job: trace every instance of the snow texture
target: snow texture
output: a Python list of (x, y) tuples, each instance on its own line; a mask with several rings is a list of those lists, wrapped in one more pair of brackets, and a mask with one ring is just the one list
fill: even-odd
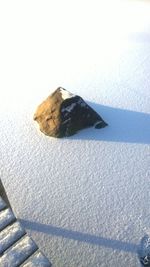
[(62, 112), (66, 112), (64, 111), (71, 112), (73, 110), (76, 105), (76, 103), (72, 103), (71, 105), (66, 107), (67, 108), (62, 108)]
[(63, 100), (67, 100), (66, 99), (74, 97), (75, 95), (62, 88), (60, 88), (60, 91), (62, 95)]
[[(138, 253), (141, 239), (149, 232), (150, 226), (150, 80), (150, 1), (106, 1), (95, 0), (71, 1), (67, 0), (61, 1), (29, 1), (9, 0), (0, 2), (0, 25), (2, 25), (0, 49), (0, 65), (1, 71), (0, 88), (0, 175), (15, 214), (21, 221), (44, 254), (50, 259), (53, 267), (108, 267), (112, 266), (127, 267), (141, 267)], [(108, 127), (98, 130), (92, 128), (86, 129), (71, 137), (57, 140), (41, 134), (32, 118), (37, 105), (60, 85), (76, 95), (80, 95), (108, 123)]]
[(71, 104), (71, 105), (64, 108), (63, 107), (61, 111), (64, 112), (70, 112), (75, 108), (77, 104), (81, 106), (81, 107), (85, 107), (86, 105), (86, 104), (83, 100), (79, 99), (78, 102), (74, 103)]

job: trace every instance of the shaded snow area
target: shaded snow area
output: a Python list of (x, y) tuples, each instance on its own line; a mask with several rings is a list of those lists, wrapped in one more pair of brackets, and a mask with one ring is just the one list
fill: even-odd
[[(108, 267), (112, 266), (121, 267), (141, 267), (140, 259), (145, 257), (149, 250), (146, 241), (150, 235), (150, 81), (150, 1), (101, 1), (97, 0), (63, 1), (41, 1), (27, 0), (23, 2), (18, 0), (10, 1), (0, 3), (1, 46), (0, 53), (0, 68), (1, 72), (0, 87), (0, 175), (15, 214), (43, 252), (51, 261), (53, 267)], [(69, 138), (55, 139), (42, 134), (33, 120), (33, 115), (37, 106), (51, 93), (60, 85), (74, 94), (82, 97), (109, 125), (102, 129), (89, 128), (81, 131)], [(10, 220), (9, 210), (4, 210), (5, 215)], [(22, 254), (26, 245), (22, 244)], [(7, 256), (12, 258), (13, 252)], [(26, 251), (31, 251), (29, 246)]]

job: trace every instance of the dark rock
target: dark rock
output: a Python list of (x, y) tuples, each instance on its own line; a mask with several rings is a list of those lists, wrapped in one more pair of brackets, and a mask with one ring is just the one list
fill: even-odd
[(143, 266), (145, 266), (150, 267), (150, 237), (147, 235), (145, 235), (141, 240), (141, 242), (139, 248), (138, 255), (139, 253), (139, 258)]
[(35, 120), (39, 123), (40, 129), (44, 134), (55, 137), (59, 138), (67, 136), (70, 136), (74, 134), (79, 130), (89, 127), (94, 126), (98, 129), (107, 126), (103, 119), (88, 105), (85, 102), (81, 97), (72, 94), (63, 88), (60, 87), (49, 96), (43, 103), (39, 105), (34, 116), (34, 120)]

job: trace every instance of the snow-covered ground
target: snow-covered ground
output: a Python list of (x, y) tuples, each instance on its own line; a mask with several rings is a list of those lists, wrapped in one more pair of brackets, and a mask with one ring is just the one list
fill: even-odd
[[(42, 251), (51, 261), (54, 267), (107, 267), (111, 266), (126, 267), (140, 266), (137, 251), (143, 237), (150, 234), (150, 80), (150, 1), (108, 1), (88, 0), (40, 1), (36, 0), (12, 1), (7, 0), (0, 3), (0, 26), (1, 30), (0, 59), (0, 175), (12, 206), (16, 214)], [(45, 136), (41, 133), (33, 119), (33, 115), (38, 104), (48, 96), (59, 85), (82, 97), (102, 116), (109, 126), (100, 130), (86, 129), (71, 137), (59, 140)]]

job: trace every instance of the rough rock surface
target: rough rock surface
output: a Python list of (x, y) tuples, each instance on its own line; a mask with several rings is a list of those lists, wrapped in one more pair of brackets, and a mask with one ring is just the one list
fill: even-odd
[(142, 238), (139, 250), (139, 256), (140, 260), (143, 265), (143, 266), (147, 266), (150, 267), (150, 239), (149, 235), (146, 235)]
[(95, 126), (95, 128), (102, 128), (108, 126), (101, 117), (89, 106), (85, 102), (80, 96), (74, 95), (69, 92), (63, 88), (59, 87), (43, 102), (39, 105), (34, 116), (34, 120), (35, 120), (39, 123), (40, 129), (43, 133), (50, 136), (59, 138), (73, 135), (79, 130), (83, 129), (88, 127)]

